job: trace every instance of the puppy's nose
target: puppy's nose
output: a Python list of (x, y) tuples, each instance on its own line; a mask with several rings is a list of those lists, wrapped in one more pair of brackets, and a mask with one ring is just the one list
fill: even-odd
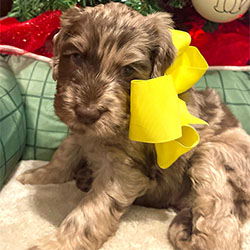
[(77, 107), (76, 106), (75, 113), (76, 115), (78, 120), (86, 125), (90, 125), (96, 122), (101, 116), (101, 112), (98, 110), (97, 109), (88, 107), (89, 108)]

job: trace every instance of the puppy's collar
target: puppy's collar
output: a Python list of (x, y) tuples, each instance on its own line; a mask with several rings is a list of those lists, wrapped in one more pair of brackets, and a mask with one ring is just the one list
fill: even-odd
[(190, 35), (186, 32), (175, 30), (171, 30), (173, 43), (178, 51), (177, 58), (171, 67), (165, 72), (164, 76), (147, 80), (133, 80), (131, 83), (131, 114), (129, 134), (130, 139), (136, 141), (150, 143), (154, 143), (157, 155), (157, 163), (162, 168), (167, 168), (176, 161), (179, 157), (198, 145), (199, 141), (199, 134), (190, 124), (207, 124), (206, 122), (190, 114), (184, 101), (178, 98), (178, 94), (185, 92), (199, 80), (206, 71), (208, 67), (207, 63), (196, 47), (189, 46), (191, 39)]

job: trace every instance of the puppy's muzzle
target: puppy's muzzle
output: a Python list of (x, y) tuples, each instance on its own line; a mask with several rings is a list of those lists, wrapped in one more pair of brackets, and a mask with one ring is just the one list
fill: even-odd
[(99, 120), (102, 114), (102, 112), (95, 108), (87, 107), (88, 108), (78, 106), (78, 107), (75, 108), (75, 113), (77, 117), (78, 121), (86, 125), (91, 125), (95, 123), (95, 122)]

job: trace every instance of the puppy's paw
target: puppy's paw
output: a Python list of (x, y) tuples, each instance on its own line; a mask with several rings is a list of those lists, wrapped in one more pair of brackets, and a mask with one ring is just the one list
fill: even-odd
[[(53, 234), (49, 236), (46, 236), (38, 241), (35, 246), (32, 247), (27, 249), (28, 250), (67, 250), (74, 249), (78, 249), (80, 248), (74, 248), (74, 246), (72, 245), (68, 245), (66, 241), (62, 238), (61, 240), (57, 238), (58, 237), (54, 234)], [(87, 250), (85, 249), (80, 249), (82, 250)]]
[(92, 186), (93, 179), (92, 175), (93, 175), (92, 171), (88, 168), (84, 168), (79, 170), (75, 173), (74, 179), (76, 180), (76, 186), (81, 190), (85, 192), (88, 192), (91, 188), (91, 184)]
[[(191, 209), (187, 208), (185, 208), (178, 213), (171, 223), (171, 224), (168, 230), (168, 237), (173, 246), (177, 249), (190, 249), (191, 243), (190, 238), (191, 240), (192, 230), (192, 214)], [(194, 249), (196, 248), (191, 248)]]
[(48, 174), (46, 170), (42, 168), (37, 168), (39, 169), (32, 169), (25, 172), (17, 177), (16, 179), (23, 184), (47, 184), (49, 180), (47, 179), (49, 178)]

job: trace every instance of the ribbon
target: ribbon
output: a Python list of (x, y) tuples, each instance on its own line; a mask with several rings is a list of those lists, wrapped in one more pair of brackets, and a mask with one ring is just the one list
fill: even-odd
[(184, 101), (177, 96), (184, 92), (194, 85), (202, 76), (206, 71), (208, 66), (205, 60), (196, 47), (189, 46), (191, 39), (189, 34), (185, 32), (176, 30), (171, 30), (172, 34), (172, 40), (174, 45), (178, 51), (176, 59), (171, 67), (169, 67), (163, 76), (147, 80), (133, 80), (131, 83), (131, 111), (129, 134), (130, 139), (136, 141), (155, 144), (158, 165), (162, 168), (166, 168), (172, 165), (179, 157), (198, 145), (199, 141), (199, 134), (190, 124), (207, 124), (206, 122), (190, 114)]

